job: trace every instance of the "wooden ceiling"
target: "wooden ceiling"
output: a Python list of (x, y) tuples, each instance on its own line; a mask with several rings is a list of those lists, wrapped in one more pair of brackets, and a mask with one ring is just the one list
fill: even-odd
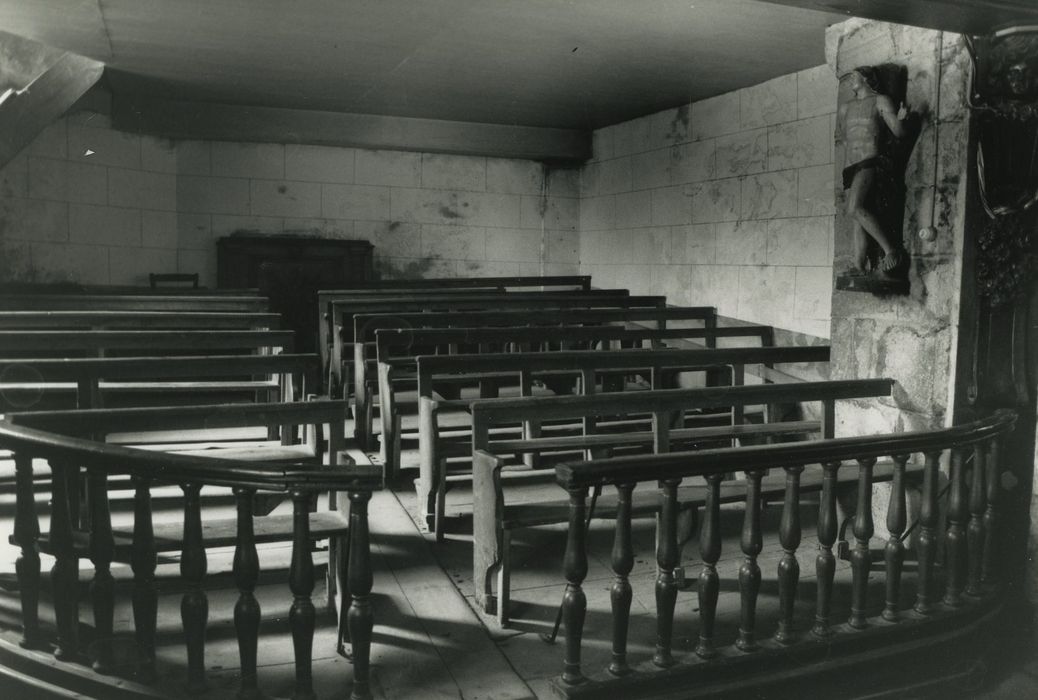
[(743, 0), (33, 0), (0, 0), (0, 28), (106, 63), (111, 89), (119, 95), (515, 125), (585, 129), (610, 124), (753, 84), (824, 62), (824, 29), (842, 15)]

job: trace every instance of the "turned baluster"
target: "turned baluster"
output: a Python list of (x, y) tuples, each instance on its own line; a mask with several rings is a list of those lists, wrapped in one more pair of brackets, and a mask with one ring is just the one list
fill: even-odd
[(34, 493), (32, 457), (24, 453), (14, 455), (16, 475), (16, 508), (12, 542), (21, 549), (16, 564), (16, 572), (20, 595), (23, 633), (20, 645), (26, 649), (39, 648), (42, 644), (39, 622), (39, 602), (41, 575), (41, 567), (38, 545), (40, 530)]
[(700, 629), (696, 652), (700, 658), (713, 658), (717, 653), (713, 645), (714, 627), (719, 590), (719, 579), (716, 568), (721, 552), (720, 521), (720, 488), (724, 474), (713, 474), (706, 477), (707, 487), (704, 509), (703, 523), (700, 532), (700, 550), (703, 567), (699, 578), (698, 593)]
[(852, 586), (850, 626), (856, 629), (862, 629), (868, 626), (867, 617), (867, 600), (868, 578), (871, 567), (871, 556), (869, 545), (874, 529), (872, 514), (872, 480), (875, 458), (859, 459), (858, 496), (853, 528), (855, 543), (850, 555), (852, 570)]
[(948, 521), (945, 543), (946, 590), (943, 602), (950, 607), (958, 607), (962, 605), (962, 594), (964, 585), (966, 558), (966, 539), (965, 524), (967, 516), (965, 494), (964, 454), (961, 448), (952, 449), (949, 479), (950, 486), (947, 517)]
[(800, 476), (803, 471), (803, 466), (785, 467), (786, 475), (784, 502), (779, 533), (783, 554), (778, 566), (777, 576), (779, 588), (780, 610), (780, 619), (775, 639), (785, 645), (794, 641), (793, 617), (800, 571), (796, 551), (801, 541), (802, 533), (799, 513), (800, 503)]
[(236, 585), (239, 590), (239, 597), (234, 609), (234, 621), (237, 637), (241, 667), (240, 699), (260, 697), (257, 684), (257, 658), (258, 638), (261, 610), (254, 594), (259, 572), (259, 564), (255, 540), (253, 517), (255, 488), (234, 488), (237, 505), (237, 540), (233, 563), (233, 572)]
[(817, 533), (819, 542), (816, 563), (817, 592), (815, 622), (812, 631), (813, 635), (824, 638), (831, 635), (830, 620), (831, 600), (835, 570), (835, 558), (832, 550), (837, 534), (837, 520), (835, 488), (840, 462), (829, 462), (822, 465), (823, 475), (817, 526)]
[(986, 503), (985, 494), (985, 481), (987, 462), (987, 454), (986, 445), (976, 443), (973, 447), (973, 465), (969, 499), (970, 518), (967, 531), (968, 573), (966, 594), (974, 597), (982, 595), (983, 548), (985, 537), (984, 512)]
[(310, 544), (309, 515), (310, 493), (303, 491), (294, 491), (292, 495), (293, 505), (293, 546), (289, 582), (294, 598), (289, 613), (289, 621), (292, 634), (295, 657), (296, 685), (293, 697), (299, 700), (314, 697), (312, 678), (312, 647), (316, 613), (311, 597), (315, 582)]
[(904, 479), (906, 464), (910, 455), (896, 455), (892, 457), (894, 464), (890, 496), (887, 513), (886, 524), (889, 534), (889, 538), (885, 546), (884, 555), (887, 572), (886, 579), (886, 593), (885, 606), (881, 616), (888, 621), (896, 621), (899, 616), (899, 608), (900, 588), (905, 551), (902, 539), (907, 523), (906, 498)]
[(57, 462), (51, 462), (52, 478), (52, 504), (50, 530), (50, 545), (55, 561), (51, 571), (51, 577), (57, 632), (57, 644), (54, 654), (60, 660), (74, 659), (78, 654), (78, 559), (74, 548), (71, 501), (72, 493), (71, 482), (78, 477), (78, 468)]
[(760, 511), (761, 507), (760, 488), (764, 471), (754, 470), (746, 472), (746, 502), (741, 541), (741, 548), (745, 558), (739, 570), (739, 581), (741, 604), (741, 614), (739, 634), (735, 647), (745, 652), (754, 651), (759, 647), (755, 639), (756, 606), (761, 582), (761, 572), (757, 562), (757, 558), (762, 548), (762, 535), (760, 521)]
[(152, 683), (156, 678), (155, 659), (157, 617), (157, 592), (155, 578), (157, 551), (154, 537), (150, 489), (151, 481), (148, 477), (134, 477), (133, 481), (135, 489), (133, 538), (131, 550), (131, 567), (134, 575), (132, 601), (138, 662), (137, 678), (144, 683)]
[(587, 603), (582, 583), (587, 574), (588, 566), (586, 546), (586, 528), (585, 524), (587, 491), (583, 488), (569, 489), (569, 523), (567, 541), (564, 559), (564, 574), (567, 584), (563, 597), (563, 622), (566, 640), (563, 680), (566, 684), (578, 684), (585, 680), (581, 670), (581, 643)]
[(936, 531), (938, 515), (937, 493), (939, 464), (941, 453), (938, 451), (926, 453), (925, 458), (922, 493), (919, 518), (920, 530), (917, 543), (918, 551), (918, 588), (914, 610), (926, 616), (932, 612), (932, 593), (934, 581), (934, 571), (936, 552)]
[(347, 624), (351, 642), (354, 677), (351, 700), (366, 700), (371, 697), (370, 688), (370, 653), (373, 625), (373, 615), (370, 591), (373, 585), (367, 511), (371, 494), (367, 492), (349, 492), (350, 506), (348, 560), (346, 577), (350, 605), (347, 617)]
[(91, 529), (89, 544), (90, 557), (95, 570), (91, 591), (96, 637), (96, 656), (92, 665), (95, 671), (102, 673), (111, 673), (112, 661), (112, 641), (114, 614), (114, 581), (110, 568), (115, 554), (107, 487), (107, 474), (103, 467), (91, 466), (88, 471), (89, 498)]
[(618, 500), (612, 557), (612, 564), (615, 577), (610, 593), (613, 623), (612, 646), (612, 660), (607, 670), (614, 675), (621, 676), (631, 672), (626, 659), (627, 640), (632, 594), (632, 589), (628, 577), (633, 568), (634, 559), (631, 530), (631, 501), (634, 484), (622, 484), (617, 486)]
[(181, 486), (184, 493), (184, 524), (180, 575), (187, 587), (181, 602), (181, 616), (184, 629), (188, 660), (188, 689), (192, 692), (199, 692), (205, 688), (204, 648), (208, 610), (208, 601), (203, 582), (207, 569), (207, 561), (202, 532), (200, 504), (200, 484), (191, 483)]
[(674, 569), (678, 561), (677, 524), (677, 489), (681, 479), (671, 479), (660, 482), (662, 502), (658, 523), (658, 542), (657, 557), (658, 571), (655, 588), (657, 619), (657, 640), (653, 661), (657, 666), (666, 667), (673, 665), (674, 661), (671, 653), (674, 612), (677, 594), (677, 585), (674, 575)]
[(1000, 473), (1000, 446), (997, 439), (992, 439), (987, 446), (989, 450), (986, 468), (986, 493), (987, 505), (983, 520), (984, 530), (983, 562), (982, 567), (982, 582), (989, 584), (997, 582), (997, 545), (995, 536), (999, 518), (997, 507)]

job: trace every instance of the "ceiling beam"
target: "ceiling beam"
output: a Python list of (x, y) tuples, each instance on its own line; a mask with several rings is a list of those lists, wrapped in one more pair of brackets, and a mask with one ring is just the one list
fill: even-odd
[(971, 35), (988, 35), (999, 29), (1010, 26), (1038, 25), (1038, 4), (1033, 0), (761, 0), (769, 3), (827, 12), (838, 12), (851, 16)]
[(562, 164), (583, 162), (591, 156), (591, 132), (582, 130), (505, 125), (268, 107), (177, 101), (114, 95), (111, 122), (118, 129), (175, 139), (291, 143), (528, 159)]
[(102, 77), (104, 64), (74, 53), (64, 53), (45, 70), (26, 85), (16, 89), (12, 88), (0, 102), (0, 158), (0, 168), (11, 160), (45, 128), (61, 116)]

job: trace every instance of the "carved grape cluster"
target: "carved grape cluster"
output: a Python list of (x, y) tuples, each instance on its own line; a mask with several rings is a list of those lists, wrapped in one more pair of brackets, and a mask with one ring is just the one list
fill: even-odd
[(1035, 245), (1038, 222), (1032, 212), (1018, 212), (1000, 216), (990, 221), (979, 236), (978, 245), (977, 274), (978, 289), (981, 296), (986, 298), (992, 309), (1010, 304), (1026, 292), (1028, 283), (1034, 274), (1036, 263)]

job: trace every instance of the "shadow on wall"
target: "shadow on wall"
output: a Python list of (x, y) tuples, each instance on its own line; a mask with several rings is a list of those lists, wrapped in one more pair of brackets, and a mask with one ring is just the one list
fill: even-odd
[(441, 257), (437, 255), (432, 255), (408, 261), (406, 264), (397, 264), (390, 259), (376, 257), (374, 261), (374, 271), (377, 279), (423, 279)]

